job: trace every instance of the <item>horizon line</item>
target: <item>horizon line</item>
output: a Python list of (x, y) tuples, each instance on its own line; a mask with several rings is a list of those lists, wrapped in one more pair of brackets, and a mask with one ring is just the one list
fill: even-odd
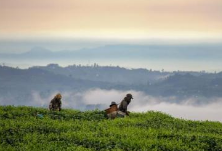
[(17, 69), (23, 70), (27, 70), (34, 67), (38, 68), (39, 67), (46, 67), (50, 65), (57, 65), (58, 67), (65, 68), (72, 66), (83, 67), (94, 67), (96, 66), (94, 66), (95, 64), (97, 65), (96, 67), (110, 67), (119, 68), (123, 68), (129, 70), (136, 70), (140, 69), (149, 71), (154, 72), (164, 72), (177, 73), (182, 72), (187, 73), (185, 72), (190, 72), (207, 73), (205, 74), (209, 73), (213, 73), (215, 74), (222, 73), (222, 70), (218, 71), (202, 70), (172, 70), (158, 69), (154, 69), (150, 68), (150, 69), (142, 67), (136, 67), (138, 68), (132, 67), (126, 67), (118, 65), (111, 65), (113, 64), (107, 65), (99, 65), (99, 63), (95, 63), (89, 64), (88, 63), (84, 64), (85, 63), (80, 64), (82, 63), (77, 64), (77, 62), (75, 65), (75, 63), (71, 65), (72, 64), (68, 65), (65, 65), (63, 66), (58, 63), (50, 63), (46, 65), (34, 65), (27, 67), (24, 68), (17, 66), (16, 67), (11, 65), (6, 65), (7, 63), (0, 62), (0, 67), (7, 67)]

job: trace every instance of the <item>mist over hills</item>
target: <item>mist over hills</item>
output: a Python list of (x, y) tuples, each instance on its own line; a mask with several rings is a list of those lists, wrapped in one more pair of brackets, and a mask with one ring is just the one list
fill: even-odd
[(142, 91), (149, 95), (162, 96), (167, 96), (188, 97), (192, 96), (215, 97), (221, 97), (222, 95), (220, 91), (222, 88), (222, 72), (218, 73), (195, 72), (181, 71), (169, 72), (159, 71), (155, 71), (144, 69), (128, 69), (119, 67), (99, 66), (97, 63), (92, 66), (88, 66), (74, 65), (65, 67), (61, 67), (56, 64), (50, 64), (47, 66), (42, 66), (29, 68), (31, 69), (35, 68), (44, 70), (56, 74), (63, 75), (77, 79), (108, 83), (112, 84), (112, 88), (116, 89), (133, 90)]
[[(50, 47), (35, 47), (31, 49), (31, 45), (29, 51), (21, 53), (14, 51), (16, 53), (0, 53), (0, 64), (16, 67), (24, 68), (28, 68), (34, 66), (45, 66), (48, 64), (55, 63), (59, 64), (64, 67), (69, 65), (76, 64), (89, 65), (96, 62), (97, 63), (104, 66), (119, 66), (127, 68), (143, 68), (155, 70), (178, 71), (176, 70), (191, 71), (201, 71), (205, 70), (209, 72), (217, 72), (221, 71), (222, 45), (221, 43), (214, 44), (202, 43), (197, 44), (150, 44), (144, 45), (126, 44), (112, 45), (98, 46), (93, 48), (67, 49), (62, 49), (59, 51)], [(0, 52), (8, 52), (5, 50), (1, 49)]]
[[(91, 66), (71, 65), (73, 66), (61, 67), (56, 64), (50, 64), (47, 66), (38, 66), (27, 69), (21, 69), (4, 66), (0, 66), (0, 104), (5, 105), (39, 105), (39, 101), (44, 101), (41, 103), (45, 106), (48, 103), (55, 93), (60, 92), (66, 95), (66, 101), (74, 103), (77, 107), (87, 107), (89, 109), (95, 107), (96, 105), (101, 107), (103, 100), (97, 101), (102, 103), (96, 104), (93, 102), (85, 104), (81, 101), (85, 96), (81, 95), (88, 91), (100, 89), (108, 92), (101, 92), (103, 93), (107, 93), (114, 90), (122, 93), (123, 96), (125, 92), (133, 92), (138, 94), (142, 93), (153, 97), (170, 98), (164, 100), (169, 102), (180, 103), (185, 99), (190, 98), (197, 98), (193, 104), (199, 104), (210, 103), (211, 98), (218, 98), (222, 97), (222, 73), (188, 72), (176, 71), (178, 72), (163, 72), (144, 69), (128, 69), (119, 67), (101, 66), (95, 64)], [(97, 93), (98, 97), (105, 94)], [(33, 99), (38, 102), (33, 103)]]

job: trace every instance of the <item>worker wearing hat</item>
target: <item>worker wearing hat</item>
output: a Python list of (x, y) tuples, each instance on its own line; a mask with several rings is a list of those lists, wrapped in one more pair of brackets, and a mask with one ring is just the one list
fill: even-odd
[(124, 116), (129, 115), (129, 111), (127, 111), (127, 108), (130, 102), (131, 102), (131, 98), (132, 100), (133, 98), (132, 94), (128, 93), (130, 94), (127, 94), (121, 102), (119, 106), (118, 116), (119, 115), (121, 117), (126, 117)]
[(110, 108), (109, 108), (105, 110), (107, 115), (106, 115), (108, 119), (115, 119), (117, 115), (118, 107), (117, 105), (119, 105), (115, 103), (117, 102), (111, 102)]

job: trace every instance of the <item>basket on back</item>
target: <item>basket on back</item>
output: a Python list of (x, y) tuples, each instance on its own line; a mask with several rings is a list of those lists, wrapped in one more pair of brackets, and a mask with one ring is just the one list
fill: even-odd
[(118, 111), (118, 109), (117, 105), (112, 105), (111, 107), (105, 110), (106, 114), (109, 114), (115, 111)]

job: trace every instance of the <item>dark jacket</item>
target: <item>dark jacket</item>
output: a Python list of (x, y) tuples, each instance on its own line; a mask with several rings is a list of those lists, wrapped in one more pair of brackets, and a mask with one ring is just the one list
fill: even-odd
[(121, 112), (127, 113), (127, 107), (129, 104), (131, 100), (132, 99), (130, 99), (126, 97), (121, 101), (121, 102), (119, 106), (119, 111), (123, 111)]
[(49, 105), (49, 109), (52, 110), (59, 110), (60, 112), (61, 108), (61, 104), (62, 106), (61, 99), (55, 98), (53, 98), (50, 103)]

